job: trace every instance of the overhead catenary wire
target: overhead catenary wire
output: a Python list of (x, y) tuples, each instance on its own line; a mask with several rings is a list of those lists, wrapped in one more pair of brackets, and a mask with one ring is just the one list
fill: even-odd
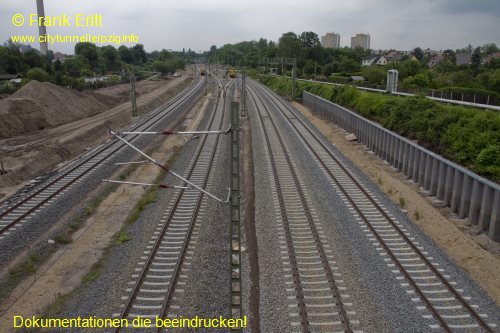
[(233, 130), (229, 127), (228, 129), (222, 130), (217, 130), (209, 131), (211, 130), (203, 131), (131, 131), (117, 132), (118, 135), (173, 135), (178, 135), (201, 134), (228, 134)]
[(191, 187), (185, 186), (174, 186), (165, 184), (161, 184), (143, 183), (139, 182), (121, 181), (115, 180), (104, 179), (100, 180), (103, 182), (114, 183), (122, 184), (135, 185), (145, 187), (158, 187), (164, 189), (172, 188), (183, 189), (188, 189)]
[(110, 134), (114, 136), (118, 139), (123, 142), (130, 147), (146, 158), (159, 167), (172, 175), (177, 178), (180, 179), (187, 184), (205, 194), (217, 201), (225, 204), (229, 204), (229, 197), (225, 200), (221, 199), (195, 184), (181, 176), (164, 166), (160, 163), (136, 147), (120, 136), (116, 131), (110, 130)]

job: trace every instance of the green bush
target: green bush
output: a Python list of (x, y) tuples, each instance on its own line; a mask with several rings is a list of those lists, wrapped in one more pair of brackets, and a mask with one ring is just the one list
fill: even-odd
[(30, 69), (27, 73), (26, 78), (29, 80), (36, 80), (42, 82), (43, 82), (47, 81), (49, 77), (46, 71), (41, 68), (38, 68), (37, 67)]
[[(416, 140), (420, 145), (429, 149), (478, 173), (495, 181), (500, 181), (500, 113), (472, 108), (447, 105), (430, 100), (422, 96), (402, 97), (361, 91), (351, 86), (335, 86), (304, 81), (297, 81), (297, 94), (301, 95), (304, 90), (353, 110), (365, 117), (374, 121), (391, 130), (412, 140)], [(261, 76), (260, 80), (274, 90), (285, 95), (289, 93), (290, 85), (290, 79), (278, 77), (265, 77)]]

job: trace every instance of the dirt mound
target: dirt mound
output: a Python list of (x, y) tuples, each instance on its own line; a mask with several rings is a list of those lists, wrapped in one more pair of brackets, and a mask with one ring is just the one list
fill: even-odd
[(80, 92), (72, 89), (60, 87), (47, 82), (40, 82), (33, 80), (28, 83), (10, 97), (0, 100), (0, 138), (4, 138), (52, 127), (86, 118), (106, 110), (118, 104), (124, 100), (124, 97), (106, 95), (101, 93), (92, 91)]

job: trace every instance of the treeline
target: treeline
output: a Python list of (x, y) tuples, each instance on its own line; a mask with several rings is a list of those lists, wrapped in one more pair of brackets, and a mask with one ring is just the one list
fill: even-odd
[[(441, 104), (420, 96), (412, 97), (399, 97), (361, 91), (351, 86), (335, 86), (304, 81), (297, 81), (297, 96), (301, 96), (303, 90), (305, 90), (353, 110), (365, 117), (375, 121), (395, 132), (412, 140), (416, 140), (418, 144), (497, 182), (500, 182), (500, 114), (496, 112)], [(290, 94), (290, 80), (274, 76), (259, 76), (260, 81), (282, 94)]]
[[(251, 68), (255, 68), (265, 66), (265, 58), (296, 58), (297, 72), (299, 76), (308, 75), (320, 75), (329, 76), (333, 73), (346, 72), (355, 72), (360, 70), (363, 57), (367, 56), (370, 51), (359, 48), (353, 49), (347, 47), (338, 49), (325, 48), (321, 46), (319, 38), (317, 34), (313, 32), (303, 32), (299, 35), (292, 32), (287, 32), (280, 37), (277, 43), (272, 41), (262, 38), (257, 41), (247, 41), (234, 44), (227, 44), (218, 49), (214, 44), (205, 55), (211, 63), (220, 61), (233, 66), (242, 66)], [(272, 66), (277, 67), (279, 75), (281, 73), (281, 66)], [(287, 71), (291, 69), (289, 65)]]
[[(25, 52), (21, 52), (22, 45), (9, 42), (7, 46), (0, 46), (0, 74), (19, 74), (23, 79), (23, 84), (33, 79), (41, 81), (48, 81), (58, 85), (69, 86), (80, 89), (84, 84), (83, 77), (92, 77), (102, 75), (110, 75), (117, 81), (127, 77), (127, 71), (133, 68), (139, 73), (146, 71), (157, 71), (163, 74), (172, 73), (179, 69), (184, 68), (186, 61), (190, 61), (197, 55), (191, 51), (176, 52), (164, 50), (147, 53), (141, 43), (129, 48), (123, 45), (117, 48), (111, 45), (99, 47), (92, 43), (76, 43), (73, 56), (66, 56), (61, 60), (54, 58), (54, 52), (49, 50), (46, 56), (34, 49), (29, 49)], [(11, 84), (4, 84), (0, 89), (0, 93), (12, 93), (17, 87)]]
[[(290, 75), (291, 66), (272, 65), (266, 64), (266, 58), (275, 58), (278, 63), (284, 58), (295, 58), (298, 77), (308, 79), (312, 78), (326, 81), (342, 83), (349, 83), (353, 75), (362, 76), (366, 79), (366, 83), (374, 87), (381, 87), (385, 85), (388, 69), (395, 69), (399, 70), (400, 87), (415, 91), (430, 89), (449, 91), (475, 93), (499, 97), (500, 87), (500, 58), (495, 58), (484, 65), (482, 61), (499, 50), (495, 44), (486, 44), (481, 47), (474, 48), (470, 45), (464, 49), (443, 51), (442, 60), (432, 68), (428, 68), (428, 62), (436, 55), (431, 52), (417, 47), (408, 54), (404, 54), (399, 60), (383, 66), (378, 65), (362, 67), (362, 59), (370, 55), (371, 51), (359, 48), (353, 49), (347, 47), (336, 49), (322, 47), (318, 35), (313, 32), (303, 32), (299, 34), (288, 32), (282, 35), (277, 42), (267, 40), (262, 38), (257, 41), (247, 41), (234, 44), (227, 44), (219, 48), (214, 45), (205, 55), (211, 63), (220, 62), (233, 66), (262, 69), (272, 67), (277, 68), (277, 73)], [(456, 65), (456, 58), (458, 53), (472, 53), (471, 63), (464, 65)]]

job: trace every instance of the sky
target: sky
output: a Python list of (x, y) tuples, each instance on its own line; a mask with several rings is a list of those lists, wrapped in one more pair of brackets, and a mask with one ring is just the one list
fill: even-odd
[[(47, 27), (47, 33), (53, 35), (81, 35), (85, 34), (106, 35), (135, 34), (148, 52), (160, 49), (206, 51), (213, 45), (219, 47), (225, 44), (262, 38), (277, 41), (283, 33), (291, 31), (299, 34), (304, 31), (312, 31), (321, 36), (328, 32), (335, 32), (341, 34), (341, 46), (350, 46), (350, 37), (358, 33), (370, 33), (372, 49), (387, 49), (410, 50), (418, 46), (435, 50), (464, 48), (468, 45), (478, 46), (488, 43), (495, 43), (500, 47), (500, 0), (305, 0), (299, 1), (283, 0), (73, 0), (45, 0), (45, 16), (67, 15), (71, 27)], [(0, 0), (0, 45), (12, 35), (38, 35), (38, 26), (28, 26), (28, 14), (36, 14), (36, 0)], [(74, 27), (74, 15), (80, 13), (85, 15), (102, 14), (102, 27)], [(68, 43), (49, 45), (50, 50), (71, 54), (75, 45)], [(13, 14), (22, 14), (26, 19), (23, 26), (17, 27), (12, 24)]]

